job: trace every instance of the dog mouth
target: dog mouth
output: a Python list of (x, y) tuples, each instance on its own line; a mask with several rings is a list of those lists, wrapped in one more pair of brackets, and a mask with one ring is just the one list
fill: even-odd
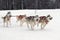
[(48, 19), (52, 20), (52, 16), (51, 18)]

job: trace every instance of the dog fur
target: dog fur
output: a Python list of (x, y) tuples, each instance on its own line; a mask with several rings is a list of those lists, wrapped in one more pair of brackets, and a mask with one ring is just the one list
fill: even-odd
[(16, 16), (18, 22), (19, 20), (20, 22), (20, 26), (22, 26), (25, 21), (25, 19), (26, 15), (18, 15), (20, 16)]
[(41, 23), (41, 29), (45, 29), (44, 28), (48, 23), (51, 19), (52, 21), (52, 17), (49, 15), (45, 16), (40, 16), (39, 19), (40, 17), (39, 23)]
[(3, 19), (4, 27), (6, 22), (7, 26), (8, 28), (8, 24), (12, 21), (10, 21), (11, 17), (11, 13), (9, 12), (5, 15), (7, 16), (2, 17)]
[(30, 25), (32, 30), (34, 30), (34, 26), (36, 25), (36, 20), (37, 22), (38, 15), (34, 16), (32, 16), (26, 17), (27, 28), (28, 27), (29, 29), (29, 23)]

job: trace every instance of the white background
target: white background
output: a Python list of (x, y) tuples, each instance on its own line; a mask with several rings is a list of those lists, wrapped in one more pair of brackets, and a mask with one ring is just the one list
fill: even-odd
[[(37, 10), (36, 13), (37, 14), (35, 14), (35, 10), (5, 10), (3, 11), (4, 10), (0, 11), (0, 39), (1, 40), (60, 40), (60, 9), (56, 9), (52, 10)], [(45, 15), (45, 16), (49, 14), (54, 18), (46, 25), (46, 26), (44, 30), (41, 30), (39, 25), (39, 27), (36, 27), (35, 25), (34, 30), (32, 30), (28, 29), (25, 23), (24, 23), (22, 27), (20, 27), (19, 22), (16, 22), (16, 17), (12, 17), (11, 20), (11, 25), (8, 26), (10, 27), (4, 27), (3, 24), (3, 19), (1, 17), (5, 16), (6, 15), (8, 11), (10, 11), (13, 16), (19, 15), (22, 14), (22, 15), (26, 14), (28, 16), (32, 15), (36, 15), (42, 16)]]

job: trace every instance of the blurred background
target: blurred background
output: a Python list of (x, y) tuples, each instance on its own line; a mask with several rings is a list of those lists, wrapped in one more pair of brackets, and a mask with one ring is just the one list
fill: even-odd
[(0, 0), (0, 10), (12, 10), (25, 9), (59, 9), (60, 7), (60, 0)]

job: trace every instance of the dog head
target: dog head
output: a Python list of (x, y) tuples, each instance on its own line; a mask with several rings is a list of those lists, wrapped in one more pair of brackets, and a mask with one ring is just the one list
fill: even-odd
[(47, 19), (50, 20), (51, 20), (53, 19), (54, 18), (49, 15), (47, 15)]
[(12, 13), (10, 12), (6, 13), (8, 14)]
[(38, 15), (34, 16), (37, 17), (38, 17)]

